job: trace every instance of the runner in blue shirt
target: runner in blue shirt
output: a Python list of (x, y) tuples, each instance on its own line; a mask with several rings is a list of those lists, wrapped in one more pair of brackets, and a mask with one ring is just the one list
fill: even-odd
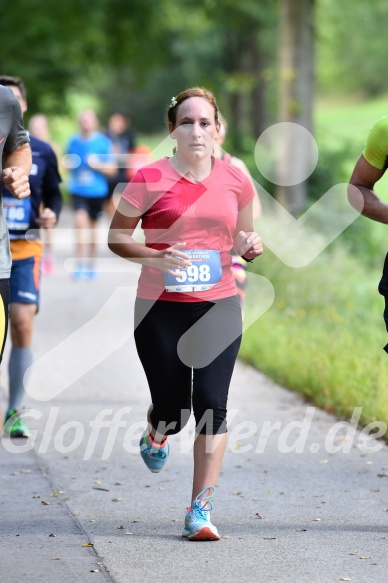
[[(78, 263), (73, 273), (73, 279), (95, 278), (96, 273), (94, 263), (97, 247), (97, 238), (96, 233), (98, 220), (101, 215), (104, 203), (108, 193), (108, 177), (115, 175), (117, 170), (113, 160), (113, 147), (109, 138), (97, 130), (98, 126), (97, 116), (93, 110), (83, 110), (79, 116), (80, 133), (72, 137), (67, 148), (68, 160), (68, 165), (71, 169), (71, 173), (68, 188), (71, 194), (73, 207), (75, 214), (76, 244), (76, 255)], [(85, 232), (88, 228), (90, 232), (89, 245), (85, 244)]]

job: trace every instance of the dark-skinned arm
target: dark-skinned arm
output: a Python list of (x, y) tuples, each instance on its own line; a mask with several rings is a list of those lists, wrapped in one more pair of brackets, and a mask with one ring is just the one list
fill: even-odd
[(376, 168), (367, 162), (362, 154), (356, 164), (349, 182), (350, 186), (348, 189), (348, 197), (350, 204), (359, 210), (359, 194), (352, 186), (356, 188), (361, 193), (363, 200), (362, 214), (371, 219), (383, 223), (388, 224), (388, 205), (381, 200), (373, 190), (375, 184), (384, 174), (386, 170)]

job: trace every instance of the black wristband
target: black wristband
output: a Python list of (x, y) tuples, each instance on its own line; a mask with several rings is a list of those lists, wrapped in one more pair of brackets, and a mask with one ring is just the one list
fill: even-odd
[(254, 258), (250, 259), (245, 258), (247, 257), (241, 256), (243, 260), (250, 263), (254, 261)]

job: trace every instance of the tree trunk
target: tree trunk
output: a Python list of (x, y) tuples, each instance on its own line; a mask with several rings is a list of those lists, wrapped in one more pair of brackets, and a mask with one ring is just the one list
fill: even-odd
[[(278, 122), (292, 122), (302, 126), (312, 133), (313, 125), (314, 77), (314, 26), (313, 21), (315, 0), (281, 0), (280, 55), (280, 77)], [(311, 151), (309, 142), (301, 139), (296, 141), (286, 138), (281, 148), (282, 152), (278, 159), (278, 175), (289, 179), (287, 185), (277, 186), (276, 197), (291, 212), (297, 214), (301, 212), (305, 206), (307, 197), (306, 180), (299, 184), (293, 184), (293, 174), (307, 178)]]
[(231, 124), (229, 121), (228, 128), (228, 134), (230, 139), (230, 143), (233, 151), (241, 151), (242, 145), (242, 139), (244, 123), (244, 117), (243, 96), (241, 92), (235, 91), (230, 94), (229, 102), (229, 106), (231, 114)]
[(260, 46), (259, 39), (256, 34), (252, 40), (250, 48), (251, 64), (252, 71), (256, 80), (255, 84), (251, 91), (251, 120), (250, 135), (256, 140), (267, 127), (266, 94), (266, 83), (263, 74), (263, 70), (265, 66), (265, 61), (262, 50)]

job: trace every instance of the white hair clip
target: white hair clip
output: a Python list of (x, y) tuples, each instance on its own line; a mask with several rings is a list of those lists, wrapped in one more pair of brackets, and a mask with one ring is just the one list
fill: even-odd
[(170, 107), (171, 108), (175, 107), (177, 104), (178, 103), (176, 98), (175, 96), (171, 98)]

